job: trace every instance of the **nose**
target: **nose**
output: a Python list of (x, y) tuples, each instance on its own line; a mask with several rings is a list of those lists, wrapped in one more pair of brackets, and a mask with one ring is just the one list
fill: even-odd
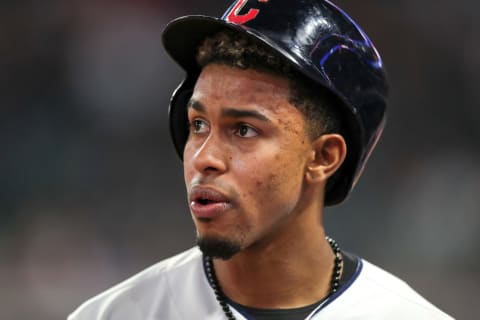
[(194, 151), (193, 158), (193, 165), (196, 170), (204, 174), (217, 174), (225, 172), (227, 169), (227, 165), (226, 158), (228, 157), (226, 148), (222, 144), (219, 138), (218, 138), (212, 132), (196, 150), (191, 150)]

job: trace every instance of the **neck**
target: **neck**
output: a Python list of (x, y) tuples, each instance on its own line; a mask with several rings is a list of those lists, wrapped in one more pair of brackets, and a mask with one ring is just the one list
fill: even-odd
[(225, 295), (236, 302), (247, 306), (259, 308), (291, 308), (309, 305), (327, 296), (330, 291), (330, 283), (334, 262), (334, 255), (330, 246), (325, 239), (325, 233), (317, 212), (309, 215), (305, 213), (291, 216), (296, 221), (289, 221), (288, 227), (275, 233), (274, 237), (268, 238), (247, 248), (228, 260), (214, 260), (214, 265), (218, 280)]

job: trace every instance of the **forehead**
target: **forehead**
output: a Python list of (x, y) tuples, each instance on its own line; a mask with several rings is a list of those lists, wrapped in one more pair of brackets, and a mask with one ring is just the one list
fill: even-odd
[(286, 78), (251, 69), (245, 70), (220, 64), (210, 64), (203, 69), (196, 83), (192, 97), (192, 100), (201, 102), (205, 105), (210, 105), (221, 104), (226, 107), (241, 107), (243, 106), (254, 107), (277, 112), (285, 108), (292, 112), (291, 108), (296, 109), (290, 102), (290, 86), (289, 82)]

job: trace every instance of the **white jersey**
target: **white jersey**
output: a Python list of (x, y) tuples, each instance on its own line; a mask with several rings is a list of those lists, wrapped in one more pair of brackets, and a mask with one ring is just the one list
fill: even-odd
[[(205, 275), (201, 253), (197, 247), (160, 262), (112, 288), (87, 301), (68, 317), (68, 320), (164, 320), (191, 319), (225, 320), (226, 316), (220, 307)], [(365, 260), (361, 260), (353, 277), (336, 293), (321, 303), (306, 319), (313, 320), (340, 320), (367, 319), (372, 320), (453, 319), (427, 301), (401, 280)], [(232, 311), (237, 319), (248, 320), (231, 306)]]

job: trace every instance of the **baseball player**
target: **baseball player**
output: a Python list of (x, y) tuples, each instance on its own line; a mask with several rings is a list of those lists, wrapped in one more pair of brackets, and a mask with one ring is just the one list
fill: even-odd
[(174, 20), (164, 29), (163, 42), (166, 50), (186, 72), (186, 77), (172, 96), (169, 113), (171, 133), (174, 145), (184, 165), (184, 175), (190, 208), (197, 234), (197, 246), (155, 265), (86, 302), (69, 316), (68, 320), (199, 319), (281, 319), (390, 319), (452, 319), (423, 298), (401, 280), (359, 257), (346, 251), (326, 235), (322, 220), (324, 207), (341, 203), (353, 188), (384, 127), (387, 86), (382, 60), (368, 37), (348, 15), (329, 1), (315, 0), (236, 0), (222, 17), (188, 16)]

